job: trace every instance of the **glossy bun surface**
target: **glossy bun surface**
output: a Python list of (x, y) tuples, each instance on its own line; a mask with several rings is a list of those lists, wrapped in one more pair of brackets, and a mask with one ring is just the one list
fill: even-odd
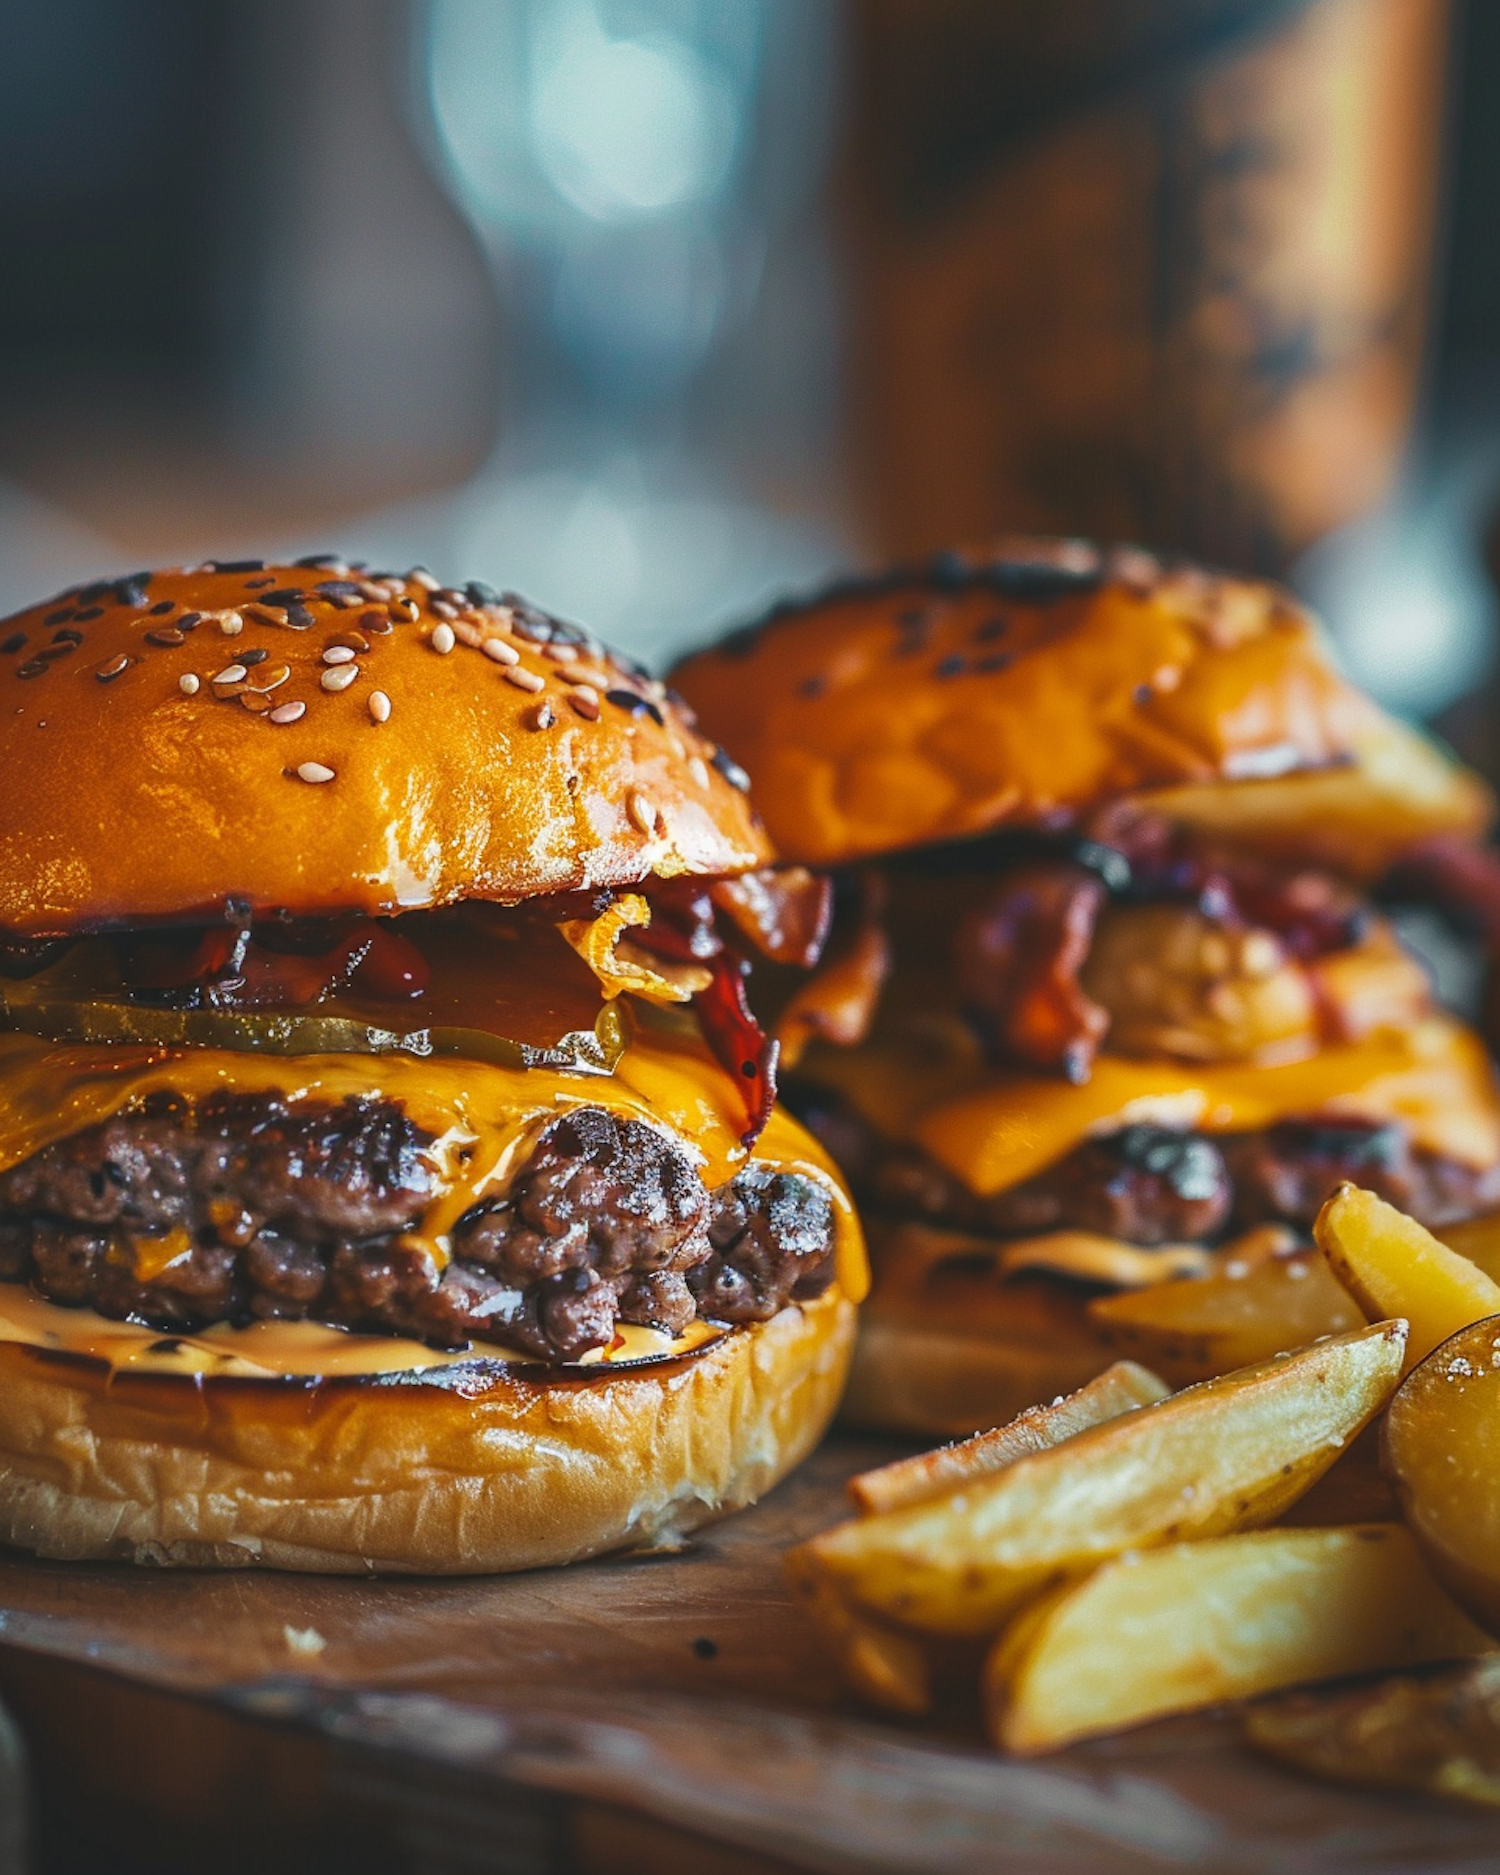
[(137, 575), (80, 588), (0, 623), (0, 927), (25, 936), (57, 935), (134, 919), (217, 916), (232, 897), (254, 910), (395, 912), (477, 897), (509, 903), (544, 894), (682, 874), (734, 874), (764, 863), (770, 851), (732, 764), (695, 733), (664, 687), (575, 628), (482, 585), (440, 589), (427, 575), (378, 577), (334, 562), (286, 567), (245, 562)]
[(1236, 836), (1345, 861), (1352, 872), (1378, 871), (1403, 847), (1432, 832), (1479, 832), (1491, 814), (1488, 791), (1423, 737), (1388, 716), (1333, 668), (1311, 618), (1282, 587), (1163, 564), (1136, 549), (1101, 550), (1081, 541), (1009, 540), (985, 556), (942, 555), (926, 567), (835, 587), (684, 661), (673, 677), (703, 722), (750, 771), (757, 804), (783, 857), (824, 865), (1078, 815), (1107, 800), (1173, 790), (1171, 808), (1185, 819), (1227, 817)]

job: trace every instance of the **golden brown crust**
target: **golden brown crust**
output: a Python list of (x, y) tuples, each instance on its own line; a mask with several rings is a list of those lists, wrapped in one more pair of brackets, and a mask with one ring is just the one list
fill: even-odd
[[(711, 734), (720, 735), (752, 775), (757, 803), (783, 856), (822, 865), (1078, 814), (1116, 797), (1179, 789), (1183, 818), (1206, 817), (1193, 793), (1244, 804), (1235, 832), (1292, 851), (1305, 837), (1361, 873), (1380, 870), (1400, 848), (1432, 832), (1479, 832), (1492, 809), (1484, 786), (1345, 682), (1325, 657), (1312, 620), (1281, 587), (1160, 564), (1136, 549), (1101, 551), (1082, 542), (1011, 540), (974, 559), (943, 555), (928, 568), (834, 589), (686, 661), (673, 676)], [(1320, 782), (1306, 802), (1293, 781)]]
[(170, 570), (81, 589), (0, 623), (0, 766), (7, 797), (0, 838), (0, 929), (45, 936), (121, 920), (218, 912), (229, 892), (255, 909), (394, 911), (478, 897), (508, 902), (573, 888), (632, 884), (653, 875), (738, 873), (764, 863), (770, 852), (748, 801), (666, 692), (585, 635), (487, 587), (430, 591), (425, 576), (377, 581), (339, 567)]
[(557, 1564), (617, 1548), (669, 1544), (702, 1522), (753, 1501), (803, 1458), (828, 1425), (844, 1382), (854, 1324), (853, 1307), (838, 1290), (725, 1337), (701, 1355), (579, 1382), (505, 1374), (465, 1389), (444, 1369), (440, 1383), (382, 1380), (293, 1383), (124, 1375), (13, 1343), (0, 1343), (0, 1542), (61, 1559), (114, 1559), (173, 1566), (262, 1566), (326, 1573), (486, 1573)]

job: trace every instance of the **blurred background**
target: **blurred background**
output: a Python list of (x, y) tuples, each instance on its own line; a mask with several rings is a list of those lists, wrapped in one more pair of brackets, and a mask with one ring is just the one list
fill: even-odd
[(843, 567), (1025, 527), (1124, 536), (1287, 577), (1324, 608), (1348, 665), (1390, 703), (1430, 719), (1492, 773), (1500, 427), (1500, 5), (1483, 0), (643, 0), (0, 0), (0, 608), (102, 570), (220, 555), (331, 550), (515, 586), (657, 661), (766, 600)]

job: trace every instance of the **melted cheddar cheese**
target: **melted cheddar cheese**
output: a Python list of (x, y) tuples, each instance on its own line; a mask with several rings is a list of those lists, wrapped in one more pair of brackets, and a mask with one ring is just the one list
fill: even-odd
[[(594, 1106), (672, 1130), (711, 1188), (728, 1181), (749, 1159), (812, 1177), (827, 1187), (834, 1205), (836, 1274), (843, 1292), (857, 1302), (869, 1287), (862, 1238), (849, 1198), (821, 1147), (788, 1114), (776, 1109), (751, 1153), (739, 1140), (744, 1121), (733, 1086), (699, 1043), (684, 1036), (644, 1034), (631, 1044), (613, 1075), (573, 1075), (560, 1070), (508, 1068), (449, 1057), (415, 1059), (399, 1054), (278, 1057), (220, 1050), (61, 1046), (22, 1035), (0, 1034), (0, 1170), (162, 1092), (199, 1103), (216, 1094), (275, 1092), (290, 1103), (371, 1097), (395, 1100), (434, 1141), (427, 1153), (437, 1192), (409, 1243), (426, 1251), (440, 1268), (448, 1261), (450, 1232), (471, 1205), (502, 1190), (548, 1121), (575, 1107)], [(312, 1334), (340, 1372), (431, 1366), (446, 1358), (416, 1344), (303, 1326), (291, 1341), (262, 1329), (208, 1331), (215, 1359), (236, 1348), (252, 1372), (308, 1372)], [(72, 1319), (67, 1345), (86, 1352), (77, 1336), (137, 1347), (133, 1336), (161, 1342), (160, 1331), (127, 1329), (87, 1311), (51, 1309), (45, 1329), (55, 1335)], [(20, 1288), (0, 1284), (0, 1339), (36, 1340), (18, 1322)], [(643, 1349), (629, 1359), (683, 1351), (672, 1343)], [(200, 1346), (205, 1335), (175, 1340)]]
[(1403, 1029), (1383, 1029), (1352, 1043), (1327, 1047), (1307, 1059), (1276, 1065), (1209, 1064), (1099, 1056), (1088, 1083), (986, 1070), (971, 1040), (937, 1018), (862, 1050), (817, 1050), (808, 1060), (809, 1077), (835, 1085), (873, 1124), (892, 1137), (914, 1139), (978, 1195), (993, 1196), (1043, 1171), (1092, 1135), (1144, 1120), (1210, 1132), (1257, 1131), (1289, 1118), (1325, 1115), (1402, 1124), (1413, 1144), (1479, 1169), (1500, 1163), (1500, 1102), (1490, 1061), (1477, 1036), (1448, 1017), (1433, 1016)]

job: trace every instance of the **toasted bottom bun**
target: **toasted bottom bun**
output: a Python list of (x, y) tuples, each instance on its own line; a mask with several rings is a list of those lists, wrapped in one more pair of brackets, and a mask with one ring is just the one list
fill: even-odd
[(915, 1223), (870, 1231), (876, 1272), (874, 1289), (863, 1310), (841, 1419), (866, 1429), (944, 1437), (962, 1436), (1002, 1424), (1026, 1408), (1074, 1390), (1108, 1367), (1119, 1355), (1086, 1315), (1088, 1289), (1037, 1274), (1000, 1275), (997, 1244)]
[(832, 1417), (846, 1376), (854, 1323), (853, 1305), (837, 1290), (710, 1344), (705, 1352), (640, 1369), (558, 1380), (459, 1365), (420, 1375), (305, 1381), (134, 1375), (14, 1342), (0, 1343), (0, 1541), (48, 1557), (195, 1567), (259, 1566), (327, 1573), (487, 1573), (556, 1564), (627, 1546), (669, 1546), (704, 1521), (752, 1502), (809, 1453)]

